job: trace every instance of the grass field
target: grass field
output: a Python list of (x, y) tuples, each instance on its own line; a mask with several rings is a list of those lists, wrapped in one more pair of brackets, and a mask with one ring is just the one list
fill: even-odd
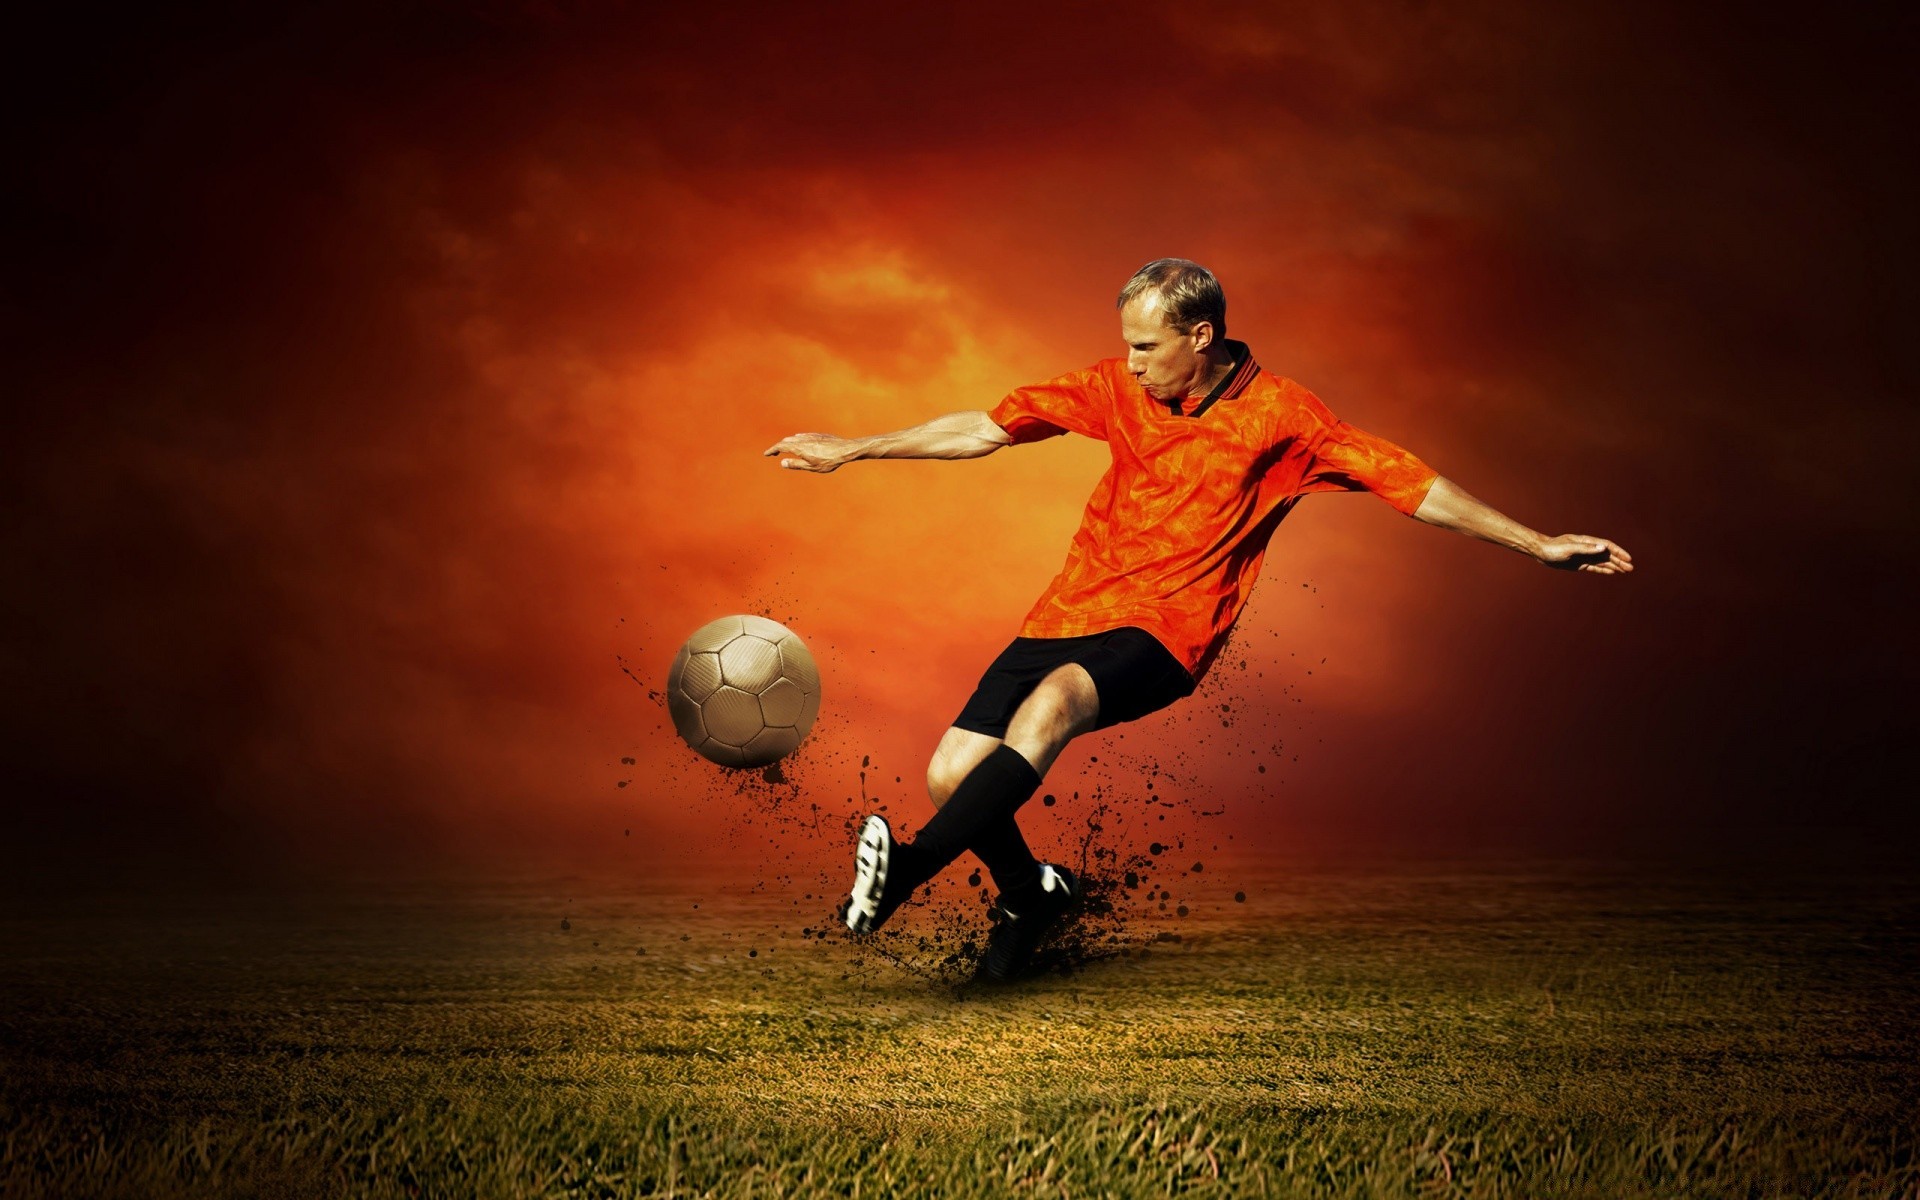
[(958, 988), (939, 973), (939, 950), (901, 934), (882, 950), (804, 934), (828, 908), (791, 895), (556, 883), (368, 890), (351, 900), (104, 903), (8, 919), (0, 929), (0, 1191), (9, 1196), (1163, 1195), (1920, 1197), (1920, 888), (1902, 881), (1707, 882), (1575, 871), (1295, 873), (1270, 867), (1223, 874), (1183, 918), (1144, 910), (1102, 960), (996, 992)]

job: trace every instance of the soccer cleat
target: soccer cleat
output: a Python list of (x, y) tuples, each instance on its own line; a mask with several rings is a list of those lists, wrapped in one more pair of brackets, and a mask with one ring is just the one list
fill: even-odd
[(896, 843), (886, 820), (878, 815), (870, 815), (860, 833), (856, 850), (856, 877), (844, 908), (844, 921), (851, 934), (862, 935), (876, 931), (911, 894), (913, 886), (900, 868), (903, 847)]
[(1068, 869), (1043, 863), (1038, 883), (1011, 898), (1003, 894), (994, 907), (987, 944), (976, 973), (977, 981), (995, 983), (1011, 980), (1025, 971), (1042, 939), (1081, 898), (1077, 881)]

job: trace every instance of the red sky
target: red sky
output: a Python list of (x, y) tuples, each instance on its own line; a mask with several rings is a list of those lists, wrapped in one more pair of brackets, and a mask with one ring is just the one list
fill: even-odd
[[(788, 431), (889, 431), (1119, 352), (1111, 295), (1139, 263), (1173, 253), (1211, 264), (1228, 288), (1231, 333), (1355, 423), (1406, 444), (1474, 493), (1547, 532), (1595, 532), (1628, 545), (1641, 570), (1624, 581), (1565, 576), (1405, 520), (1366, 496), (1314, 497), (1283, 526), (1211, 704), (1128, 729), (1128, 756), (1183, 756), (1181, 795), (1230, 807), (1225, 826), (1246, 846), (1360, 852), (1506, 846), (1581, 854), (1900, 842), (1916, 826), (1883, 787), (1913, 724), (1914, 640), (1896, 579), (1917, 521), (1900, 447), (1915, 434), (1910, 156), (1898, 131), (1899, 30), (1862, 10), (1843, 27), (1778, 27), (1658, 6), (1362, 5), (694, 7), (671, 12), (584, 6), (194, 12), (109, 31), (45, 28), (17, 160), (27, 210), (8, 311), (19, 401), (9, 421), (9, 726), (25, 840), (41, 862), (262, 872), (375, 864), (674, 863), (699, 829), (757, 811), (683, 748), (620, 661), (657, 686), (681, 637), (716, 614), (758, 610), (787, 622), (820, 653), (827, 701), (794, 775), (805, 795), (845, 809), (862, 757), (907, 812), (926, 753), (1060, 561), (1104, 451), (1068, 437), (970, 463), (861, 463), (826, 478), (779, 472), (759, 452)], [(1091, 741), (1047, 785), (1070, 789)]]

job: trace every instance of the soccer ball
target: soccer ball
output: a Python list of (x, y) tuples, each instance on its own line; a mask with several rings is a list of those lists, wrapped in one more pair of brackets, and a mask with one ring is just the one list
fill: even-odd
[(792, 752), (810, 729), (819, 709), (821, 687), (816, 662), (802, 641), (778, 622), (754, 615), (732, 615), (710, 622), (694, 632), (676, 655), (668, 676), (667, 705), (678, 734), (700, 754), (723, 766), (743, 768), (767, 766)]

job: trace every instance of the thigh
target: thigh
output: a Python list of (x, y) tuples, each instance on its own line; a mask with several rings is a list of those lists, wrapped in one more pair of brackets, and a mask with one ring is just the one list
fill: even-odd
[(1099, 697), (1093, 681), (1083, 666), (1072, 661), (1054, 670), (1019, 708), (1005, 738), (1005, 744), (1025, 758), (1043, 777), (1057, 756), (1073, 738), (1095, 728), (1099, 709)]
[(1024, 735), (1069, 738), (1095, 728), (1100, 706), (1098, 688), (1090, 674), (1080, 662), (1068, 662), (1052, 670), (1019, 707), (1005, 739), (1009, 745)]
[(952, 727), (997, 739), (1003, 738), (1019, 707), (1046, 676), (1091, 642), (1089, 638), (1041, 639), (1018, 637), (990, 664), (961, 712), (952, 722)]

